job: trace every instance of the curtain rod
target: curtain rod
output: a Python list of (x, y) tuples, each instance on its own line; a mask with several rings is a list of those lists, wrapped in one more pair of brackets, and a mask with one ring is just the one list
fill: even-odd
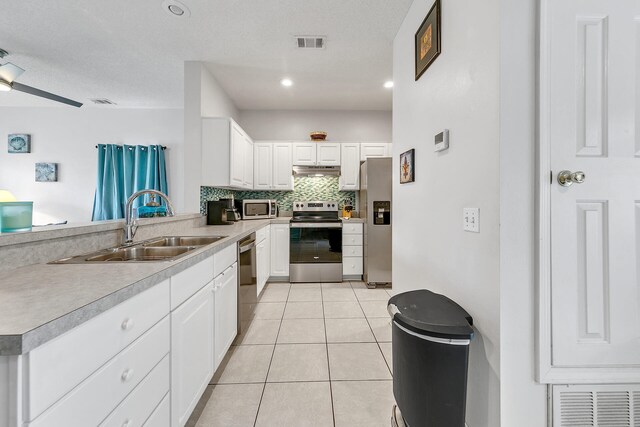
[[(167, 149), (167, 146), (161, 146), (162, 149), (165, 150)], [(95, 147), (97, 150), (98, 146), (98, 145), (96, 145)], [(118, 147), (122, 147), (121, 145), (117, 145)]]

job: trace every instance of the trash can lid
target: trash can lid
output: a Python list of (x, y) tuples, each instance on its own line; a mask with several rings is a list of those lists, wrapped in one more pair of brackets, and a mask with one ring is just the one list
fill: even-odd
[(472, 318), (465, 310), (452, 300), (445, 296), (426, 290), (416, 290), (399, 294), (391, 297), (388, 303), (389, 312), (398, 324), (416, 333), (429, 336), (447, 339), (473, 339), (474, 332), (472, 326), (473, 322)]

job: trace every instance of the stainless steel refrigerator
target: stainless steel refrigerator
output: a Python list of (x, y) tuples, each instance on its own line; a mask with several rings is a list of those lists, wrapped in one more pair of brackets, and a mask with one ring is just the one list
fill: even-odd
[(392, 236), (391, 213), (392, 189), (392, 158), (369, 158), (361, 164), (360, 187), (360, 201), (361, 217), (365, 218), (364, 229), (364, 280), (370, 288), (380, 284), (390, 284), (392, 279), (391, 273), (392, 267)]

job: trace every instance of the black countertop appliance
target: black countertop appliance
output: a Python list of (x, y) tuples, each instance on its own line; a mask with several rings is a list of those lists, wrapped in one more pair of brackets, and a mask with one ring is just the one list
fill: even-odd
[(240, 216), (235, 207), (234, 200), (233, 198), (226, 198), (215, 201), (207, 201), (207, 225), (228, 225), (240, 220)]

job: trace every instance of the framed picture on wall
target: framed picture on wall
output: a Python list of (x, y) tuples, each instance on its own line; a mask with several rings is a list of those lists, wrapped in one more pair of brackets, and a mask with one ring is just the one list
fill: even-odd
[(415, 149), (412, 149), (405, 152), (400, 155), (400, 184), (403, 184), (415, 181)]
[(31, 145), (31, 136), (28, 134), (8, 134), (8, 153), (30, 153)]
[(441, 7), (440, 0), (435, 0), (435, 2), (420, 26), (415, 35), (415, 79), (416, 82), (441, 52)]

